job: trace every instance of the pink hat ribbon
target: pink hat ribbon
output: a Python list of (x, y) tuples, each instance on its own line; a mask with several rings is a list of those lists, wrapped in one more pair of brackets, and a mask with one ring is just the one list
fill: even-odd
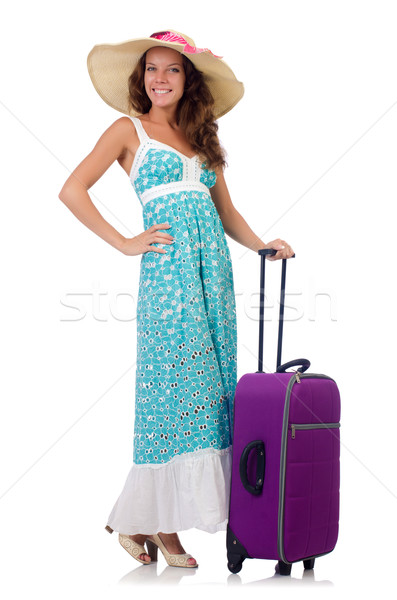
[(152, 38), (168, 42), (175, 42), (180, 44), (184, 44), (184, 52), (191, 54), (198, 53), (206, 52), (210, 52), (214, 56), (217, 58), (223, 58), (214, 54), (207, 48), (202, 49), (189, 45), (187, 41), (183, 37), (179, 35), (169, 31), (163, 32), (158, 32), (151, 35), (150, 38)]

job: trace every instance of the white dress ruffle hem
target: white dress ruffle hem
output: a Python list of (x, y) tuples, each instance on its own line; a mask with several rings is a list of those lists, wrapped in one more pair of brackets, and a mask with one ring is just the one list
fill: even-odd
[(175, 457), (165, 464), (133, 464), (121, 493), (112, 510), (108, 519), (108, 526), (122, 534), (131, 535), (137, 534), (172, 533), (195, 528), (211, 533), (226, 529), (228, 520), (229, 500), (230, 493), (232, 445), (222, 451), (210, 448), (180, 455)]

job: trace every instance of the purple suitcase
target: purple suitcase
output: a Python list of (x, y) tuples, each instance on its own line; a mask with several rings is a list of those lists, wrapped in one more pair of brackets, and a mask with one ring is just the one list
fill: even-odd
[[(340, 445), (340, 396), (335, 380), (325, 375), (305, 372), (311, 364), (307, 359), (299, 359), (280, 365), (285, 291), (286, 259), (282, 260), (282, 268), (277, 368), (275, 373), (263, 373), (263, 325), (265, 270), (265, 256), (276, 252), (268, 249), (258, 251), (261, 257), (259, 358), (258, 371), (243, 375), (237, 383), (234, 400), (232, 468), (229, 513), (226, 539), (228, 567), (232, 573), (239, 573), (245, 558), (277, 559), (276, 570), (282, 575), (290, 575), (293, 562), (303, 561), (305, 569), (313, 569), (315, 558), (333, 551), (337, 541), (339, 521)], [(285, 370), (298, 365), (302, 366), (292, 373)]]

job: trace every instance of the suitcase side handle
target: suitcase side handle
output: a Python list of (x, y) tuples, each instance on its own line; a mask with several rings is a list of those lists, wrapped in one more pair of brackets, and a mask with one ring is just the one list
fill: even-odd
[[(254, 440), (247, 444), (243, 450), (240, 459), (239, 469), (241, 482), (246, 490), (253, 495), (259, 495), (262, 491), (265, 474), (265, 465), (266, 461), (265, 452), (265, 446), (263, 440)], [(255, 486), (249, 483), (247, 471), (247, 466), (249, 454), (254, 449), (256, 448), (257, 458), (256, 481)]]

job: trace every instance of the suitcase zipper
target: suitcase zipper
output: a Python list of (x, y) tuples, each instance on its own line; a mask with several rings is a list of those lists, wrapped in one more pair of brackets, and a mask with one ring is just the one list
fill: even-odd
[(331, 429), (340, 428), (340, 423), (319, 423), (317, 424), (292, 424), (290, 425), (291, 433), (291, 439), (295, 439), (295, 434), (296, 430), (303, 430), (326, 429)]
[(278, 532), (278, 540), (277, 544), (278, 548), (278, 553), (281, 560), (287, 564), (291, 564), (286, 559), (284, 552), (284, 517), (285, 495), (285, 480), (286, 460), (288, 429), (290, 399), (292, 390), (294, 383), (301, 383), (301, 379), (306, 378), (315, 378), (328, 379), (336, 383), (334, 379), (324, 374), (300, 373), (296, 371), (289, 380), (287, 388), (284, 410), (281, 448), (280, 467), (279, 492)]

